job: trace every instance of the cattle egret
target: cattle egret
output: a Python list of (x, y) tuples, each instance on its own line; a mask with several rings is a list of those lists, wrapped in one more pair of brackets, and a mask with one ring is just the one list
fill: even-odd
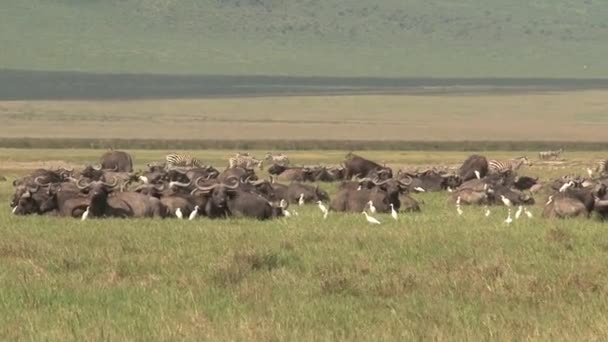
[(90, 206), (87, 206), (86, 210), (84, 211), (82, 215), (81, 220), (82, 221), (86, 220), (88, 218)]
[(147, 177), (143, 176), (139, 176), (139, 178), (138, 176), (139, 180), (145, 184), (148, 184), (149, 183), (149, 179)]
[(456, 202), (457, 205), (460, 205), (461, 201), (461, 197), (459, 196), (458, 195)]
[(513, 221), (512, 217), (511, 216), (511, 208), (509, 208), (508, 211), (508, 216), (505, 220), (504, 222), (508, 225), (512, 223)]
[(304, 195), (302, 192), (299, 197), (298, 204), (300, 206), (302, 206), (304, 203)]
[(283, 211), (283, 215), (286, 217), (291, 217), (291, 213), (286, 209), (281, 210)]
[(322, 201), (317, 201), (318, 206), (319, 208), (323, 213), (323, 218), (326, 219), (328, 215), (328, 209), (323, 205)]
[(453, 191), (453, 189), (449, 186), (448, 185), (447, 190), (448, 192), (452, 193)]
[(553, 196), (549, 196), (548, 201), (544, 204), (547, 205), (548, 205), (552, 203), (553, 201)]
[(481, 179), (481, 176), (479, 171), (478, 170), (474, 170), (475, 175), (477, 179)]
[(488, 206), (486, 204), (485, 209), (485, 214), (484, 212), (485, 217), (489, 217), (491, 213), (491, 212)]
[(180, 219), (183, 219), (183, 214), (181, 210), (181, 208), (177, 208), (175, 212), (176, 217)]
[(572, 181), (570, 181), (565, 183), (560, 187), (559, 192), (564, 192), (571, 187), (574, 186), (574, 182)]
[(463, 210), (462, 210), (460, 205), (457, 205), (456, 207), (458, 215), (460, 216), (463, 215)]
[(503, 195), (501, 195), (501, 199), (504, 205), (508, 207), (511, 207), (512, 206), (512, 202), (508, 198)]
[(362, 187), (360, 184), (357, 189), (357, 191), (359, 191), (363, 188)]
[(366, 211), (361, 212), (365, 215), (367, 222), (371, 224), (375, 224), (377, 225), (382, 224), (377, 219), (373, 217), (368, 215)]
[(197, 204), (194, 208), (194, 210), (190, 213), (189, 218), (189, 220), (193, 220), (195, 217), (196, 219), (196, 217), (198, 213), (199, 207)]
[(515, 218), (516, 220), (519, 219), (523, 211), (523, 207), (521, 204), (518, 208), (518, 209), (515, 214)]
[(591, 168), (587, 168), (586, 170), (589, 177), (592, 178), (593, 176), (593, 170)]
[(413, 189), (419, 192), (426, 192), (426, 190), (424, 188), (420, 187), (416, 187)]
[(391, 213), (392, 218), (397, 221), (398, 219), (398, 214), (396, 210), (394, 208), (394, 204), (392, 203), (390, 203)]
[(526, 208), (524, 208), (524, 212), (529, 219), (533, 218), (533, 214)]
[(368, 204), (371, 214), (376, 213), (376, 207), (374, 206), (372, 201), (370, 201), (372, 200), (368, 201), (367, 206)]
[[(287, 201), (283, 198), (281, 198), (281, 202), (279, 202), (279, 208), (280, 206), (283, 210), (283, 212), (287, 211), (287, 206), (288, 208)], [(284, 215), (288, 217), (291, 215), (287, 214), (289, 215)]]
[(16, 206), (12, 209), (11, 213), (12, 211), (12, 214), (15, 214), (16, 210), (17, 210), (18, 206)]

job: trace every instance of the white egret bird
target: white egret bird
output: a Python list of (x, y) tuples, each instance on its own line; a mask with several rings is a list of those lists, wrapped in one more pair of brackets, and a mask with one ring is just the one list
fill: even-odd
[(371, 224), (375, 224), (377, 225), (382, 224), (377, 219), (373, 217), (368, 215), (366, 211), (361, 212), (365, 215), (367, 222)]
[(489, 217), (491, 213), (491, 212), (488, 206), (487, 205), (483, 208), (485, 208), (485, 214), (484, 212), (485, 217)]
[(357, 191), (360, 191), (362, 189), (362, 185), (359, 185), (357, 189)]
[(509, 206), (508, 212), (508, 216), (505, 220), (504, 222), (508, 225), (512, 223), (513, 221), (512, 217), (511, 216), (511, 209)]
[(480, 172), (478, 170), (474, 170), (475, 175), (477, 179), (481, 179)]
[(553, 201), (553, 196), (551, 196), (553, 195), (549, 196), (548, 201), (544, 204), (546, 205), (550, 205)]
[(323, 218), (326, 219), (328, 215), (328, 210), (324, 205), (322, 201), (317, 201), (318, 206), (319, 208), (323, 213)]
[(572, 181), (570, 181), (565, 183), (560, 187), (559, 192), (564, 192), (568, 189), (574, 186), (576, 184)]
[(587, 168), (586, 170), (589, 177), (592, 178), (593, 176), (593, 170), (591, 168)]
[(458, 204), (456, 207), (457, 212), (459, 216), (462, 216), (463, 214), (463, 210), (462, 210), (460, 205)]
[(376, 207), (374, 206), (372, 201), (370, 201), (372, 200), (368, 201), (367, 206), (368, 204), (371, 214), (376, 213)]
[(503, 195), (501, 195), (501, 199), (504, 205), (508, 207), (511, 207), (512, 206), (512, 202), (508, 198)]
[(392, 218), (397, 221), (398, 219), (398, 214), (396, 210), (394, 208), (394, 204), (392, 203), (390, 203), (391, 213)]
[(524, 208), (524, 212), (526, 216), (530, 219), (533, 218), (533, 214), (526, 208)]
[(519, 219), (523, 211), (524, 208), (521, 204), (518, 208), (518, 209), (515, 214), (515, 218), (516, 220)]
[(424, 188), (420, 187), (416, 187), (413, 189), (419, 192), (426, 192), (426, 190)]
[(147, 184), (149, 183), (149, 179), (147, 177), (143, 176), (139, 176), (138, 178), (142, 183)]
[(83, 213), (81, 217), (81, 221), (83, 221), (87, 219), (90, 211), (90, 206), (87, 206), (86, 210)]
[(16, 210), (17, 210), (18, 206), (16, 206), (12, 209), (11, 213), (14, 214), (15, 214)]
[(183, 219), (183, 214), (181, 210), (181, 208), (177, 208), (175, 212), (176, 217), (179, 219)]
[(452, 193), (453, 191), (453, 189), (449, 186), (448, 185), (447, 190), (448, 192)]
[(190, 213), (189, 218), (189, 220), (191, 220), (195, 219), (198, 214), (199, 209), (200, 209), (198, 205), (197, 204), (194, 208), (194, 210)]
[(304, 205), (305, 201), (304, 203), (304, 195), (302, 192), (299, 197), (298, 204), (300, 206)]
[(460, 205), (461, 201), (461, 197), (459, 196), (458, 195), (456, 202), (457, 205)]
[(291, 217), (291, 213), (287, 210), (287, 201), (286, 203), (285, 199), (281, 199), (280, 204), (279, 202), (279, 207), (282, 208), (283, 212), (283, 215), (286, 217)]

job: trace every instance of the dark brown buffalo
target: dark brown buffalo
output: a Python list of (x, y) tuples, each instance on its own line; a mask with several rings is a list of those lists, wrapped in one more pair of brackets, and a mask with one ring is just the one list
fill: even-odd
[(488, 172), (488, 161), (486, 157), (479, 155), (474, 155), (470, 156), (464, 161), (462, 165), (459, 169), (458, 174), (463, 182), (473, 179), (477, 178), (475, 171), (479, 172), (479, 177), (482, 178), (486, 176)]
[(378, 178), (381, 180), (392, 178), (393, 174), (391, 169), (385, 166), (379, 164), (372, 161), (359, 156), (352, 153), (348, 153), (345, 158), (344, 163), (345, 173), (344, 175), (345, 179), (349, 179), (355, 176), (363, 177)]
[(271, 205), (269, 201), (259, 195), (239, 189), (240, 182), (234, 182), (234, 184), (228, 184), (220, 183), (203, 187), (199, 186), (200, 191), (209, 195), (209, 197), (204, 210), (206, 215), (211, 218), (223, 218), (231, 216), (238, 217), (247, 217), (262, 220), (268, 219), (282, 215), (282, 210)]
[(136, 192), (116, 192), (112, 193), (112, 189), (117, 186), (118, 182), (108, 183), (101, 181), (95, 181), (87, 183), (80, 179), (77, 185), (79, 188), (88, 192), (90, 198), (89, 209), (89, 217), (117, 217), (122, 218), (133, 217), (138, 218), (165, 217), (167, 214), (166, 209), (162, 204), (159, 199), (141, 194)]
[(133, 172), (133, 161), (131, 155), (126, 152), (122, 151), (108, 151), (101, 156), (99, 162), (101, 166), (101, 169), (108, 170), (112, 170), (116, 172)]

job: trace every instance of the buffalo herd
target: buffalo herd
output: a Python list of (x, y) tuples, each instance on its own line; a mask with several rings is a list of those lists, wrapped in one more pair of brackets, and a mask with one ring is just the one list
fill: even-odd
[[(264, 220), (288, 215), (289, 204), (328, 203), (330, 211), (360, 213), (370, 206), (380, 213), (420, 211), (421, 204), (411, 195), (422, 192), (449, 192), (449, 202), (465, 205), (503, 205), (526, 206), (535, 204), (534, 194), (547, 193), (542, 216), (552, 218), (587, 217), (596, 212), (600, 218), (608, 218), (608, 178), (569, 176), (542, 183), (537, 178), (519, 175), (513, 170), (496, 174), (488, 172), (488, 160), (482, 155), (470, 155), (459, 169), (451, 171), (435, 168), (413, 171), (399, 170), (395, 172), (384, 164), (377, 163), (350, 152), (339, 166), (291, 166), (286, 157), (268, 167), (269, 179), (260, 178), (252, 168), (230, 167), (220, 171), (211, 166), (177, 167), (164, 164), (148, 164), (146, 170), (134, 172), (132, 156), (125, 152), (112, 150), (102, 154), (98, 165), (86, 167), (78, 171), (71, 169), (39, 169), (13, 182), (14, 192), (10, 205), (14, 215), (50, 215), (80, 218), (97, 218), (110, 217), (129, 218), (206, 217), (211, 219), (233, 217), (244, 217)], [(332, 197), (318, 185), (323, 182), (337, 182), (337, 191)]]

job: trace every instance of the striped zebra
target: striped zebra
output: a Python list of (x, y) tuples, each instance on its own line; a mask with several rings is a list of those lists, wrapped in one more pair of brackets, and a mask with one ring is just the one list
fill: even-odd
[(190, 155), (186, 154), (172, 153), (165, 156), (166, 164), (166, 168), (179, 167), (201, 167), (203, 166), (202, 162), (198, 159)]
[(558, 150), (543, 151), (539, 152), (539, 159), (544, 160), (552, 159), (556, 159), (563, 153), (563, 149), (561, 148)]
[(229, 158), (229, 168), (241, 167), (242, 168), (251, 169), (258, 166), (261, 171), (263, 168), (263, 160), (260, 160), (250, 156), (237, 155), (237, 156)]
[(271, 152), (267, 152), (266, 156), (265, 156), (264, 160), (268, 161), (273, 164), (282, 165), (280, 166), (285, 166), (289, 165), (290, 162), (288, 157), (282, 153), (274, 154), (274, 156)]
[(527, 157), (523, 156), (518, 158), (510, 159), (505, 161), (491, 160), (488, 161), (488, 173), (498, 174), (499, 173), (503, 173), (509, 171), (516, 171), (523, 165), (529, 165), (529, 161)]
[(608, 160), (604, 159), (597, 162), (596, 172), (601, 175), (607, 172), (606, 168), (608, 165)]

